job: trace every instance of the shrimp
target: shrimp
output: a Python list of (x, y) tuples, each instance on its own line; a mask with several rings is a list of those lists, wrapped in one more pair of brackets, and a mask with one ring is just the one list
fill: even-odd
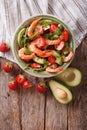
[(71, 60), (74, 55), (74, 53), (70, 47), (69, 51), (70, 51), (68, 55), (69, 56), (64, 57), (63, 62), (67, 62)]
[(35, 42), (31, 42), (33, 43), (29, 44), (29, 49), (33, 52), (39, 56), (45, 58), (43, 57), (48, 57), (52, 55), (53, 55), (53, 51), (51, 50), (45, 50), (43, 51), (41, 50), (37, 47)]
[(28, 29), (28, 35), (29, 37), (33, 35), (33, 31), (38, 22), (42, 19), (40, 18), (36, 19), (31, 23), (31, 24)]
[(60, 36), (58, 39), (54, 40), (49, 40), (47, 39), (46, 41), (47, 45), (56, 45), (60, 44), (60, 43), (64, 38), (63, 34), (61, 35)]
[(27, 62), (35, 57), (35, 53), (33, 53), (29, 55), (30, 54), (26, 55), (25, 53), (25, 49), (24, 48), (20, 48), (22, 49), (18, 50), (18, 55), (22, 60), (27, 61)]
[(57, 67), (56, 64), (55, 64), (48, 66), (46, 69), (47, 73), (48, 72), (54, 73), (59, 72), (63, 70), (63, 67)]

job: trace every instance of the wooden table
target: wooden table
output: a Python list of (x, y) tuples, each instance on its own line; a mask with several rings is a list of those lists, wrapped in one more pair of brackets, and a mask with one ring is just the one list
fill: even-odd
[[(45, 79), (36, 78), (26, 74), (15, 64), (15, 69), (13, 73), (9, 74), (5, 73), (2, 69), (2, 66), (5, 61), (6, 63), (6, 59), (0, 58), (0, 130), (87, 130), (87, 37), (86, 37), (76, 51), (76, 54), (74, 59), (71, 65), (72, 66), (80, 69), (83, 75), (82, 83), (77, 88), (73, 88), (73, 93), (74, 97), (72, 102), (68, 105), (63, 105), (58, 103), (53, 97), (50, 91), (48, 91), (45, 95), (41, 94), (36, 91), (35, 86), (38, 81), (42, 81)], [(13, 91), (8, 89), (8, 83), (10, 80), (10, 78), (15, 77), (16, 73), (17, 75), (19, 73), (23, 73), (28, 79), (32, 80), (33, 84), (33, 88), (24, 90), (20, 88), (19, 89), (18, 91)]]
[[(40, 82), (38, 81), (42, 81), (45, 79), (36, 78), (26, 74), (15, 64), (15, 71), (10, 74), (5, 73), (2, 69), (3, 64), (8, 60), (1, 58), (0, 59), (0, 130), (87, 130), (87, 35), (86, 37), (76, 51), (76, 54), (71, 66), (79, 68), (81, 70), (83, 77), (81, 84), (78, 88), (73, 88), (73, 96), (74, 94), (73, 100), (70, 104), (66, 105), (59, 104), (54, 98), (49, 90), (45, 95), (43, 94), (38, 93), (35, 88), (36, 83)], [(24, 3), (18, 0), (13, 0), (15, 1), (9, 0), (1, 0), (0, 5), (0, 16), (0, 20), (3, 24), (0, 24), (0, 39), (6, 40), (7, 36), (7, 31), (9, 35), (12, 35), (19, 24), (22, 21), (30, 15), (31, 15), (31, 13), (28, 6), (28, 1), (24, 0)], [(9, 82), (12, 77), (14, 78), (14, 76), (20, 73), (21, 73), (25, 75), (28, 79), (32, 81), (33, 85), (34, 86), (30, 89), (23, 90), (21, 87), (16, 91), (9, 90), (8, 85)], [(23, 11), (24, 15), (22, 15), (21, 11)], [(26, 7), (27, 13), (25, 10)], [(23, 7), (22, 5), (24, 5), (24, 9)]]

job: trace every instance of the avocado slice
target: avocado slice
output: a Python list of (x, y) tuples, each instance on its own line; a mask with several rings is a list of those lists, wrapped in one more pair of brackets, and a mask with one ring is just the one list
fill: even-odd
[(56, 77), (56, 78), (61, 80), (62, 81), (67, 85), (71, 87), (75, 87), (79, 85), (81, 81), (82, 77), (82, 74), (81, 73), (78, 69), (70, 67), (68, 68), (61, 73), (57, 76)]
[(25, 28), (22, 28), (18, 34), (18, 45), (21, 46), (21, 41), (22, 37), (26, 30)]
[(37, 55), (35, 58), (32, 59), (37, 63), (42, 64), (47, 64), (47, 63), (46, 59), (38, 57)]
[(67, 86), (64, 85), (55, 80), (50, 80), (49, 82), (49, 86), (54, 96), (57, 101), (63, 104), (65, 104), (69, 103), (72, 99), (73, 98), (72, 93), (67, 87)]

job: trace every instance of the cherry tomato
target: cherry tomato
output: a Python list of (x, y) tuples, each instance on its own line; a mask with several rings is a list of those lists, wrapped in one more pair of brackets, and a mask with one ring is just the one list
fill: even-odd
[(23, 84), (23, 82), (25, 82), (27, 80), (24, 75), (20, 74), (16, 76), (16, 80), (18, 84)]
[(23, 82), (22, 87), (22, 88), (26, 89), (27, 88), (31, 88), (32, 86), (29, 80), (27, 80)]
[(0, 52), (8, 52), (10, 49), (9, 45), (7, 43), (3, 42), (0, 44)]
[(13, 90), (17, 90), (18, 88), (18, 83), (15, 81), (11, 81), (10, 83), (9, 81), (8, 87)]
[(37, 91), (41, 93), (45, 93), (47, 91), (47, 87), (46, 87), (45, 83), (38, 83), (36, 86)]
[(56, 50), (62, 50), (64, 48), (65, 44), (65, 42), (63, 41), (61, 41), (60, 44), (56, 45)]
[(46, 42), (45, 38), (44, 38), (40, 36), (40, 37), (37, 38), (33, 41), (37, 43), (36, 44), (38, 48), (42, 48), (46, 46), (47, 45)]
[(64, 41), (68, 41), (69, 37), (69, 33), (68, 30), (65, 30), (63, 31), (64, 35)]
[(58, 25), (54, 23), (52, 24), (51, 24), (50, 28), (50, 32), (53, 33), (55, 32), (58, 27)]
[(14, 68), (13, 64), (11, 63), (13, 62), (7, 62), (3, 64), (3, 70), (8, 73), (12, 72)]
[(30, 64), (31, 68), (40, 68), (42, 66), (38, 63), (32, 63)]
[(56, 58), (54, 56), (50, 56), (49, 55), (48, 60), (51, 64), (55, 64), (55, 62)]

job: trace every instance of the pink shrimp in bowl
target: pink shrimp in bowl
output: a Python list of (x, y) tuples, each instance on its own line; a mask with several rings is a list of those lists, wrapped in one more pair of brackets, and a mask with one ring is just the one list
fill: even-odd
[[(29, 74), (33, 76), (45, 78), (56, 76), (69, 66), (74, 57), (75, 51), (75, 45), (73, 36), (71, 31), (67, 25), (57, 18), (51, 15), (37, 15), (39, 16), (35, 16), (31, 17), (22, 23), (17, 29), (14, 36), (13, 40), (12, 51), (15, 59), (20, 67)], [(34, 64), (34, 67), (31, 66)]]

